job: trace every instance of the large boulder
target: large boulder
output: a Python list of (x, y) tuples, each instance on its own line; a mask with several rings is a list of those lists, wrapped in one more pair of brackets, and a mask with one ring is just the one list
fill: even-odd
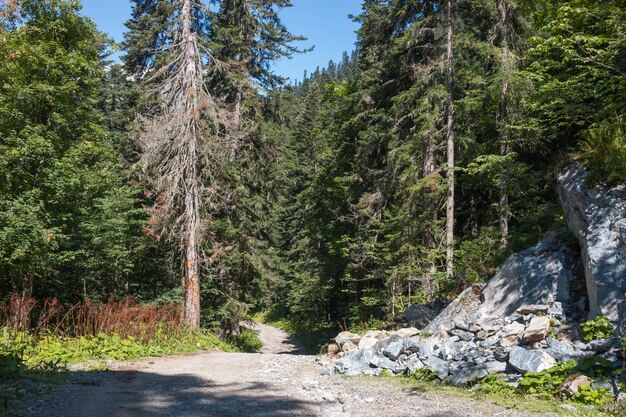
[(562, 233), (553, 231), (546, 234), (542, 240), (534, 247), (513, 255), (506, 260), (497, 273), (488, 283), (482, 293), (483, 302), (478, 311), (480, 315), (495, 317), (501, 317), (510, 316), (518, 310), (540, 305), (547, 306), (557, 302), (568, 304), (578, 300), (571, 300), (571, 284), (576, 278), (577, 255), (564, 244)]
[(543, 351), (529, 350), (516, 346), (510, 348), (510, 352), (509, 363), (516, 369), (522, 373), (533, 372), (540, 372), (556, 365), (555, 359), (551, 356)]
[(558, 176), (557, 193), (570, 229), (575, 235), (581, 246), (589, 302), (590, 318), (600, 315), (606, 316), (616, 325), (622, 334), (626, 334), (625, 324), (626, 306), (626, 185), (611, 188), (601, 185), (590, 188), (587, 183), (588, 172), (581, 163), (575, 162), (565, 167)]
[(572, 300), (572, 284), (576, 279), (576, 270), (579, 260), (577, 254), (564, 243), (563, 232), (554, 231), (548, 233), (536, 246), (509, 257), (496, 274), (484, 287), (469, 287), (451, 303), (427, 326), (422, 330), (422, 334), (437, 334), (442, 331), (451, 332), (456, 328), (460, 330), (473, 329), (471, 323), (479, 323), (478, 328), (484, 329), (490, 319), (508, 317), (514, 314), (518, 310), (524, 311), (541, 306), (546, 311), (550, 305), (558, 304), (572, 307), (578, 300)]

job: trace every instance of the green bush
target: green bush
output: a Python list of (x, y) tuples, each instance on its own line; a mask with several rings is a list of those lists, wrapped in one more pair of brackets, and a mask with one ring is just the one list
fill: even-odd
[(525, 374), (523, 379), (519, 382), (519, 388), (522, 392), (532, 394), (541, 394), (554, 395), (558, 394), (561, 386), (567, 376), (573, 373), (577, 366), (575, 361), (569, 361), (569, 362), (557, 365), (551, 368), (541, 372), (533, 373), (530, 372)]
[(249, 353), (254, 353), (259, 351), (263, 345), (263, 343), (260, 339), (257, 331), (246, 329), (244, 329), (239, 335), (236, 340), (235, 344), (241, 351)]
[(607, 317), (598, 316), (598, 317), (588, 321), (581, 324), (581, 330), (583, 341), (588, 342), (598, 339), (604, 339), (612, 337), (615, 335), (615, 331)]
[(437, 375), (434, 372), (427, 368), (422, 368), (415, 371), (407, 376), (411, 379), (418, 381), (434, 381)]
[(578, 389), (578, 392), (574, 395), (573, 399), (577, 402), (585, 404), (590, 405), (600, 406), (610, 401), (611, 395), (609, 391), (602, 389), (597, 390), (593, 389), (590, 385), (586, 384), (581, 384)]

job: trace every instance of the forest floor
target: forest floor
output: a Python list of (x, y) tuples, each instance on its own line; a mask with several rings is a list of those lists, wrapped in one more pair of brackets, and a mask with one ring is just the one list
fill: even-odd
[(87, 372), (75, 369), (66, 381), (38, 399), (26, 404), (25, 415), (36, 417), (142, 417), (146, 416), (159, 417), (265, 417), (274, 416), (331, 417), (438, 417), (558, 415), (554, 414), (534, 414), (523, 408), (517, 410), (474, 399), (446, 389), (425, 389), (403, 382), (401, 378), (348, 378), (331, 375), (322, 375), (322, 371), (329, 368), (328, 358), (304, 355), (302, 346), (279, 329), (259, 324), (260, 336), (265, 345), (258, 354), (228, 353), (217, 351), (174, 357), (154, 358), (143, 361), (112, 364), (106, 372)]

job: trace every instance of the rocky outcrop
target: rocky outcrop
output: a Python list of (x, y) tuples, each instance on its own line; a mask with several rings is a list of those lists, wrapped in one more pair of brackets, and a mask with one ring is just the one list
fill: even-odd
[[(565, 168), (559, 176), (557, 191), (570, 228), (580, 244), (581, 251), (573, 244), (568, 244), (567, 231), (550, 232), (535, 246), (508, 258), (486, 285), (467, 288), (419, 333), (414, 329), (392, 333), (382, 332), (365, 335), (354, 344), (344, 340), (359, 337), (342, 335), (336, 343), (343, 348), (334, 367), (335, 372), (349, 375), (364, 374), (376, 375), (386, 370), (392, 373), (412, 373), (421, 369), (429, 369), (437, 378), (453, 384), (460, 385), (502, 372), (513, 385), (527, 372), (541, 372), (560, 362), (577, 361), (590, 357), (616, 369), (621, 368), (623, 343), (621, 337), (583, 342), (579, 340), (579, 322), (598, 315), (607, 316), (622, 334), (626, 334), (624, 323), (626, 312), (626, 186), (609, 189), (601, 186), (589, 189), (586, 184), (587, 172), (581, 164), (575, 163)], [(417, 325), (430, 319), (431, 310), (418, 306), (404, 314), (403, 323)], [(571, 393), (585, 380), (579, 376), (563, 388)]]
[(569, 228), (573, 232), (581, 246), (589, 302), (590, 318), (600, 315), (608, 317), (622, 334), (626, 334), (625, 324), (626, 306), (626, 186), (611, 188), (600, 185), (591, 188), (587, 183), (588, 172), (582, 164), (576, 162), (565, 167), (558, 176), (557, 192), (560, 203), (566, 216)]
[(579, 300), (573, 292), (573, 283), (576, 279), (575, 273), (579, 260), (578, 256), (563, 243), (563, 232), (550, 232), (534, 247), (509, 257), (496, 274), (482, 290), (476, 287), (467, 289), (427, 326), (422, 331), (426, 333), (435, 334), (441, 331), (450, 331), (455, 327), (465, 331), (470, 330), (468, 323), (492, 321), (492, 326), (497, 328), (499, 319), (510, 316), (522, 307), (543, 306), (546, 314), (548, 308), (558, 309), (561, 315), (575, 316), (581, 314), (577, 304)]
[(619, 338), (594, 341), (587, 344), (575, 340), (577, 321), (586, 316), (584, 293), (580, 294), (575, 291), (583, 277), (577, 277), (575, 272), (579, 267), (578, 255), (565, 244), (562, 232), (550, 232), (534, 247), (510, 257), (502, 266), (494, 278), (483, 287), (469, 287), (419, 333), (413, 328), (392, 332), (367, 333), (357, 342), (358, 335), (342, 333), (336, 342), (343, 348), (334, 367), (335, 372), (348, 375), (367, 374), (376, 376), (384, 370), (393, 373), (410, 373), (426, 368), (440, 379), (456, 385), (461, 385), (498, 373), (505, 373), (508, 380), (515, 384), (526, 372), (539, 372), (559, 363), (598, 355), (619, 367), (621, 342)]

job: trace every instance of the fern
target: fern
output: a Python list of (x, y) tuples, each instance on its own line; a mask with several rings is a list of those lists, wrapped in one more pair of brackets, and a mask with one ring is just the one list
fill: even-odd
[(625, 120), (621, 116), (606, 120), (590, 128), (586, 132), (585, 137), (580, 143), (581, 157), (591, 170), (589, 178), (591, 183), (604, 182), (611, 185), (620, 184), (626, 182), (626, 130), (624, 126)]

